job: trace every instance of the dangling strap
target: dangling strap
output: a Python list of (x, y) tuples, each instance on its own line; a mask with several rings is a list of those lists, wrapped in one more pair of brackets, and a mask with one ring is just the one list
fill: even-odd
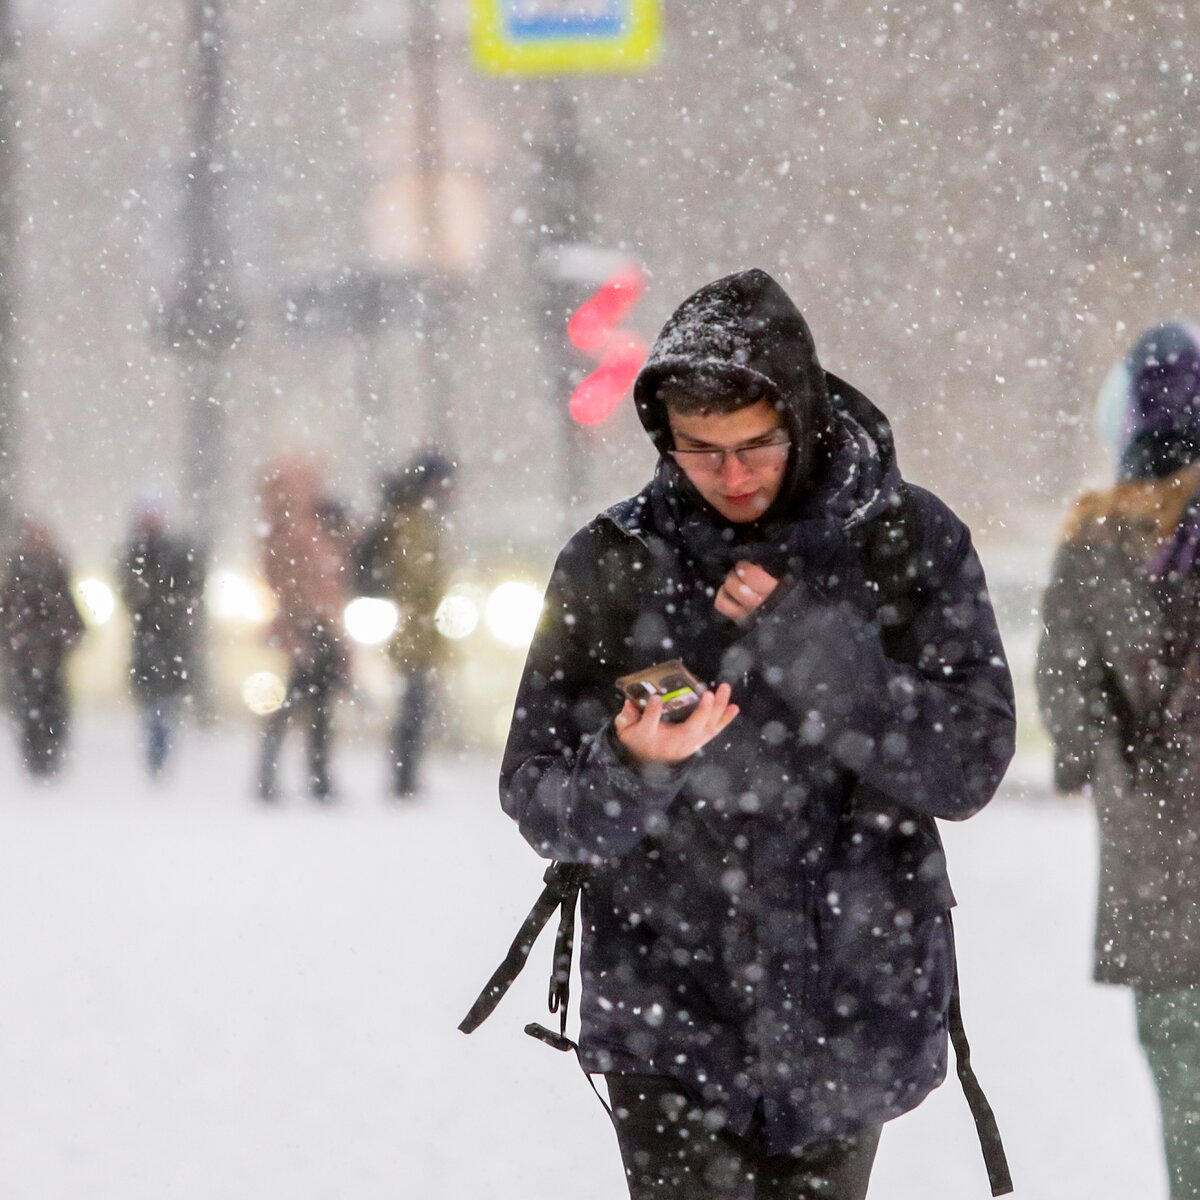
[(579, 1045), (564, 1034), (558, 1034), (537, 1023), (530, 1023), (525, 1026), (525, 1034), (545, 1043), (555, 1049), (564, 1052), (574, 1052), (580, 1067), (595, 1095), (610, 1118), (613, 1116), (611, 1106), (600, 1093), (591, 1074), (584, 1065)]
[(559, 1014), (560, 1031), (556, 1033), (539, 1023), (531, 1022), (525, 1026), (525, 1033), (562, 1052), (574, 1052), (585, 1077), (607, 1114), (612, 1117), (611, 1107), (599, 1091), (591, 1075), (584, 1066), (579, 1046), (566, 1035), (577, 903), (585, 868), (572, 864), (553, 863), (544, 874), (545, 887), (522, 925), (507, 954), (459, 1026), (462, 1032), (470, 1034), (492, 1013), (525, 965), (533, 944), (557, 908), (561, 910), (548, 997), (549, 1012)]
[(973, 1117), (994, 1198), (1009, 1194), (1013, 1191), (1011, 1176), (999, 1129), (992, 1109), (971, 1066), (970, 1049), (962, 1019), (959, 986), (956, 976), (948, 1013), (949, 1035), (955, 1053), (958, 1077)]
[(561, 1051), (575, 1051), (578, 1055), (578, 1047), (566, 1034), (570, 988), (570, 978), (573, 954), (574, 928), (578, 888), (572, 888), (560, 899), (561, 911), (555, 946), (554, 962), (549, 986), (548, 1007), (550, 1012), (559, 1014), (560, 1030), (557, 1034), (539, 1023), (531, 1022), (525, 1026), (525, 1033)]
[[(505, 957), (458, 1027), (464, 1033), (470, 1034), (491, 1014), (524, 967), (532, 946), (556, 909), (570, 905), (572, 934), (576, 899), (582, 876), (582, 869), (573, 865), (554, 863), (546, 871), (544, 877), (545, 887), (520, 928)], [(552, 1011), (559, 972), (559, 952), (563, 943), (562, 922), (556, 947), (555, 975), (551, 985)], [(562, 989), (564, 1025), (565, 1029), (565, 1002), (569, 985), (570, 942), (567, 943), (567, 982)]]
[(561, 1033), (565, 1035), (570, 993), (570, 982), (573, 952), (575, 921), (579, 890), (577, 885), (567, 890), (561, 901), (560, 919), (556, 936), (553, 966), (548, 995), (548, 1006), (550, 1013), (559, 1012)]

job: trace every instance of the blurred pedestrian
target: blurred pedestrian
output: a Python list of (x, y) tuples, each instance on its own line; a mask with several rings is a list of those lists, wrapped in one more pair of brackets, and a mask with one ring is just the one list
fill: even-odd
[(164, 768), (184, 706), (194, 694), (199, 643), (201, 592), (201, 571), (193, 546), (168, 532), (162, 505), (153, 495), (142, 495), (135, 505), (132, 528), (120, 562), (120, 592), (131, 622), (130, 680), (141, 720), (146, 767), (152, 776), (158, 776)]
[(1044, 632), (1039, 649), (1038, 686), (1042, 714), (1054, 743), (1054, 782), (1061, 792), (1086, 792), (1095, 806), (1101, 834), (1094, 968), (1098, 981), (1126, 985), (1133, 991), (1138, 1031), (1159, 1095), (1172, 1200), (1200, 1198), (1200, 328), (1175, 322), (1146, 331), (1111, 375), (1102, 393), (1101, 417), (1119, 445), (1115, 485), (1080, 497), (1068, 521), (1043, 602)]
[(443, 524), (454, 478), (454, 464), (435, 450), (416, 455), (404, 469), (383, 479), (381, 512), (360, 543), (356, 556), (356, 588), (363, 594), (390, 598), (398, 608), (398, 625), (389, 647), (390, 656), (404, 684), (390, 738), (391, 787), (397, 797), (410, 797), (418, 793), (431, 712), (435, 702), (437, 671), (445, 656), (445, 640), (438, 633), (433, 621), (447, 584), (442, 549)]
[(334, 798), (329, 762), (333, 703), (337, 692), (348, 679), (348, 660), (342, 624), (347, 595), (347, 561), (343, 548), (322, 522), (320, 508), (324, 495), (319, 467), (308, 457), (297, 456), (278, 459), (267, 471), (261, 499), (265, 528), (263, 536), (263, 570), (278, 605), (271, 632), (272, 642), (286, 653), (290, 670), (282, 706), (266, 718), (263, 729), (258, 781), (259, 797), (270, 802), (277, 797), (279, 758), (287, 726), (293, 715), (307, 719), (305, 734), (308, 789), (315, 799), (328, 802)]
[(84, 624), (73, 596), (67, 561), (45, 526), (28, 519), (22, 524), (0, 595), (0, 633), (7, 671), (8, 694), (20, 732), (22, 757), (29, 774), (42, 778), (54, 775), (63, 765), (70, 723), (70, 700), (65, 675), (66, 658), (82, 637)]

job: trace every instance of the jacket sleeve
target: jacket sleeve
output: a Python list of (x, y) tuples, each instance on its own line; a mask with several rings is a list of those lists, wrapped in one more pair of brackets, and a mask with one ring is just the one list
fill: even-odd
[(1087, 545), (1069, 540), (1058, 549), (1042, 604), (1043, 631), (1038, 648), (1036, 681), (1040, 712), (1053, 744), (1055, 787), (1062, 792), (1078, 791), (1092, 779), (1096, 746), (1104, 723), (1114, 711), (1107, 697), (1105, 668), (1090, 613), (1090, 595), (1099, 582)]
[(797, 718), (799, 737), (824, 748), (868, 785), (906, 807), (943, 819), (962, 820), (982, 808), (995, 793), (1014, 751), (1015, 718), (1012, 682), (980, 564), (965, 526), (937, 501), (940, 510), (925, 523), (917, 565), (924, 583), (916, 593), (910, 622), (885, 647), (878, 624), (850, 604), (834, 602), (800, 581), (750, 630), (746, 647), (762, 678), (779, 693)]
[(619, 858), (660, 827), (687, 773), (686, 763), (673, 768), (641, 768), (626, 757), (613, 731), (612, 718), (621, 706), (612, 668), (605, 661), (599, 627), (606, 608), (595, 569), (595, 553), (576, 539), (561, 554), (548, 586), (543, 613), (531, 646), (518, 692), (501, 771), (500, 794), (503, 810), (516, 820), (524, 837), (543, 858), (572, 862), (597, 862)]

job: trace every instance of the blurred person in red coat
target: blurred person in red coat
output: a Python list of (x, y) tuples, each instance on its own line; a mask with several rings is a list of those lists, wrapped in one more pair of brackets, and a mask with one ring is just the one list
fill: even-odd
[(278, 797), (278, 762), (287, 725), (294, 714), (306, 713), (307, 786), (314, 798), (326, 802), (334, 798), (329, 768), (332, 706), (337, 691), (348, 677), (348, 654), (341, 623), (347, 598), (345, 550), (321, 519), (321, 504), (325, 497), (320, 468), (312, 458), (291, 455), (274, 461), (266, 473), (261, 498), (265, 526), (262, 545), (264, 573), (278, 605), (270, 638), (289, 658), (289, 676), (284, 703), (266, 719), (263, 730), (258, 781), (259, 797), (268, 802)]

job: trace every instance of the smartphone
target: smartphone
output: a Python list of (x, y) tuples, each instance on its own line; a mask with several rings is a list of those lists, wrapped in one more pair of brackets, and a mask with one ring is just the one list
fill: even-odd
[(661, 695), (663, 702), (662, 721), (669, 723), (679, 723), (686, 720), (706, 689), (705, 685), (690, 672), (681, 660), (675, 659), (617, 678), (616, 687), (642, 711), (653, 695)]

